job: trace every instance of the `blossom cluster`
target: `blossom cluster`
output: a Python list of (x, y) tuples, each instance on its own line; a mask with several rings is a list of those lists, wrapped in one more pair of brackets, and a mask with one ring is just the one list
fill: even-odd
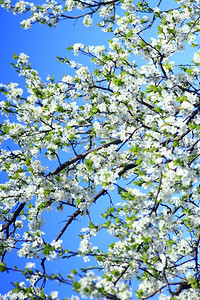
[[(6, 174), (6, 180), (0, 186), (0, 219), (2, 223), (0, 230), (1, 261), (0, 271), (16, 271), (25, 278), (5, 295), (0, 296), (1, 299), (58, 299), (58, 292), (54, 291), (47, 295), (45, 288), (45, 281), (56, 281), (60, 284), (71, 284), (81, 297), (89, 296), (93, 299), (106, 299), (127, 300), (136, 297), (144, 300), (158, 296), (160, 300), (178, 299), (198, 299), (200, 291), (200, 263), (199, 259), (200, 231), (200, 171), (199, 144), (200, 116), (199, 85), (200, 65), (199, 38), (200, 26), (199, 17), (200, 9), (197, 0), (177, 1), (169, 11), (164, 8), (161, 0), (157, 7), (151, 7), (150, 1), (123, 1), (121, 6), (123, 13), (115, 14), (115, 1), (104, 4), (91, 1), (82, 2), (69, 0), (60, 4), (51, 0), (39, 6), (21, 0), (12, 5), (10, 1), (3, 1), (1, 5), (16, 14), (32, 12), (32, 16), (21, 24), (26, 28), (36, 21), (52, 26), (67, 16), (63, 16), (64, 12), (77, 8), (84, 11), (89, 8), (98, 10), (103, 19), (100, 24), (104, 29), (112, 32), (113, 38), (109, 40), (108, 46), (85, 46), (78, 42), (71, 48), (75, 56), (81, 53), (91, 58), (94, 69), (64, 58), (58, 59), (74, 69), (74, 76), (65, 74), (58, 83), (49, 77), (43, 83), (37, 71), (33, 69), (26, 54), (14, 55), (16, 72), (26, 80), (26, 93), (17, 83), (1, 84), (0, 89), (4, 97), (0, 103), (1, 113), (5, 116), (0, 128), (0, 139), (3, 147), (0, 152), (0, 170)], [(79, 270), (73, 269), (69, 275), (53, 272), (49, 266), (52, 261), (70, 259), (83, 257), (84, 267)], [(80, 245), (76, 249), (66, 246), (64, 238), (71, 225), (82, 218), (88, 219), (88, 226), (80, 231)], [(58, 229), (54, 239), (50, 238), (45, 228), (48, 220), (47, 214), (56, 211), (60, 216), (60, 224), (64, 226), (60, 229), (52, 217), (52, 226)], [(27, 259), (24, 270), (6, 264), (6, 252)], [(188, 47), (192, 48), (191, 57), (179, 63), (173, 58)], [(91, 14), (83, 14), (85, 26), (92, 26)], [(102, 235), (113, 241), (105, 246), (102, 242)], [(146, 37), (157, 26), (157, 36)], [(98, 208), (94, 215), (95, 204)], [(137, 55), (142, 60), (137, 62)]]

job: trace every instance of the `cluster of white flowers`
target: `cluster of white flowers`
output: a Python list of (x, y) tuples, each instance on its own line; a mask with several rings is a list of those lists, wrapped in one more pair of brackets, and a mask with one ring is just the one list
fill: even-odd
[(18, 1), (20, 2), (16, 2), (15, 7), (13, 10), (14, 15), (16, 12), (16, 14), (20, 13), (24, 13), (26, 10), (26, 8), (29, 4), (29, 2), (25, 1)]
[(84, 48), (84, 45), (81, 43), (75, 43), (73, 46), (73, 50), (75, 55), (78, 55), (79, 50)]
[(83, 20), (83, 24), (87, 27), (91, 27), (92, 25), (92, 18), (88, 15), (86, 15)]
[[(44, 299), (59, 299), (57, 290), (47, 294), (38, 286), (41, 281), (56, 280), (60, 283), (73, 282), (74, 289), (82, 296), (97, 299), (117, 297), (122, 300), (131, 299), (135, 295), (139, 298), (151, 298), (158, 294), (161, 300), (169, 300), (174, 296), (178, 299), (199, 299), (199, 262), (198, 251), (200, 230), (199, 169), (200, 165), (199, 152), (200, 109), (199, 98), (200, 51), (195, 51), (197, 36), (200, 30), (198, 0), (177, 1), (180, 5), (168, 10), (162, 9), (162, 2), (155, 8), (151, 7), (150, 1), (134, 3), (127, 0), (120, 4), (122, 10), (119, 15), (115, 14), (115, 2), (103, 4), (91, 1), (82, 2), (70, 0), (59, 3), (50, 0), (40, 5), (18, 0), (13, 6), (11, 1), (2, 1), (1, 6), (15, 13), (31, 12), (32, 16), (20, 24), (27, 30), (35, 21), (54, 26), (64, 15), (64, 11), (83, 10), (83, 24), (88, 27), (92, 26), (92, 17), (87, 14), (88, 8), (97, 9), (101, 19), (100, 24), (105, 31), (112, 31), (113, 37), (109, 42), (107, 51), (105, 46), (85, 46), (80, 43), (75, 43), (72, 50), (76, 56), (81, 52), (92, 58), (95, 69), (93, 74), (89, 68), (73, 61), (68, 62), (69, 67), (74, 68), (74, 76), (67, 74), (58, 83), (49, 77), (44, 84), (37, 71), (31, 68), (28, 55), (22, 53), (13, 57), (17, 59), (15, 67), (20, 76), (25, 77), (27, 93), (20, 88), (17, 83), (1, 84), (0, 89), (7, 99), (0, 102), (0, 107), (5, 119), (2, 123), (0, 137), (3, 147), (0, 153), (0, 171), (6, 172), (7, 179), (0, 186), (0, 204), (1, 212), (0, 243), (3, 250), (1, 270), (13, 270), (3, 264), (7, 251), (28, 259), (24, 270), (15, 269), (23, 274), (29, 287), (22, 281), (19, 286), (0, 298), (23, 299), (36, 297)], [(66, 274), (50, 274), (48, 267), (52, 261), (70, 256), (83, 256), (84, 263), (91, 266), (83, 272), (74, 271), (66, 280)], [(81, 240), (77, 251), (66, 250), (64, 236), (62, 243), (61, 237), (72, 223), (81, 215), (87, 215), (89, 222), (81, 231)], [(45, 213), (55, 209), (68, 212), (64, 226), (51, 240), (42, 230), (45, 226)], [(184, 50), (187, 44), (195, 48), (190, 59), (184, 57), (185, 62), (177, 63), (172, 59), (174, 55)], [(114, 239), (105, 251), (98, 234), (103, 230)], [(96, 202), (100, 203), (101, 216), (93, 216), (91, 206)], [(158, 34), (147, 38), (147, 33), (158, 24)], [(136, 280), (140, 282), (133, 288), (126, 283)], [(99, 277), (90, 268), (102, 270)], [(140, 55), (144, 60), (138, 62), (134, 55)], [(68, 206), (75, 211), (69, 217)], [(42, 260), (37, 264), (29, 259)], [(92, 265), (94, 256), (98, 266)], [(76, 300), (77, 296), (72, 296), (70, 300)], [(65, 219), (62, 213), (60, 221)]]
[(193, 57), (193, 60), (195, 64), (199, 65), (200, 63), (200, 52), (196, 52)]

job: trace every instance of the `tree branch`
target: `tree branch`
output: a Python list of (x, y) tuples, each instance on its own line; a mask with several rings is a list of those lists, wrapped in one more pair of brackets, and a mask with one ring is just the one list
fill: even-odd
[(58, 174), (59, 173), (66, 168), (76, 162), (81, 159), (83, 159), (89, 154), (95, 151), (97, 151), (103, 148), (106, 148), (110, 146), (111, 145), (117, 145), (123, 142), (119, 139), (112, 141), (105, 144), (99, 146), (93, 149), (91, 149), (83, 153), (76, 156), (62, 164), (53, 171), (52, 171), (45, 176), (47, 177)]

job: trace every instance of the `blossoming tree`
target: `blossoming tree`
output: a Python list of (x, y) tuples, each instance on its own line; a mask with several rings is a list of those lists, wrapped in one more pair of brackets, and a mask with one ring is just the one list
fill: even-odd
[[(200, 29), (200, 0), (179, 0), (168, 2), (167, 7), (165, 1), (122, 0), (94, 1), (69, 0), (57, 2), (51, 0), (39, 5), (23, 1), (14, 4), (7, 0), (0, 2), (2, 7), (15, 14), (24, 13), (28, 17), (21, 24), (26, 29), (37, 23), (55, 27), (59, 20), (83, 18), (84, 26), (92, 26), (92, 16), (97, 13), (101, 30), (112, 33), (108, 49), (104, 46), (87, 46), (76, 44), (70, 48), (77, 55), (81, 53), (89, 56), (93, 65), (92, 70), (76, 61), (70, 61), (64, 57), (58, 57), (59, 63), (64, 63), (74, 70), (74, 76), (67, 74), (58, 82), (49, 77), (46, 82), (42, 82), (37, 71), (31, 68), (28, 56), (24, 54), (14, 55), (14, 68), (26, 80), (26, 92), (15, 83), (1, 86), (2, 100), (0, 105), (4, 120), (0, 126), (2, 148), (0, 154), (1, 171), (6, 172), (6, 181), (0, 185), (1, 212), (0, 243), (1, 260), (0, 271), (18, 274), (24, 279), (15, 283), (1, 299), (59, 299), (60, 284), (71, 284), (80, 297), (89, 296), (93, 299), (200, 299), (200, 258), (199, 254), (200, 236), (200, 158), (200, 83), (199, 79), (200, 69), (199, 33)], [(67, 218), (60, 214), (63, 227), (50, 242), (45, 236), (43, 230), (48, 215), (45, 211), (52, 210), (74, 212)], [(85, 268), (74, 268), (68, 275), (52, 271), (48, 264), (56, 264), (56, 260), (67, 264), (67, 259), (81, 257), (87, 263)], [(81, 221), (85, 215), (88, 223), (80, 233), (80, 246), (74, 251), (66, 247), (64, 241), (65, 237), (73, 234), (73, 224), (77, 219)], [(6, 262), (8, 253), (27, 259), (25, 270)], [(105, 252), (101, 242), (94, 240), (103, 230), (113, 238)], [(104, 209), (96, 222), (91, 211), (96, 202)], [(57, 291), (47, 294), (45, 287), (45, 282), (58, 282)], [(56, 167), (52, 170), (48, 169), (50, 160), (55, 160)], [(191, 59), (182, 54), (190, 49)], [(70, 299), (79, 299), (76, 295)]]

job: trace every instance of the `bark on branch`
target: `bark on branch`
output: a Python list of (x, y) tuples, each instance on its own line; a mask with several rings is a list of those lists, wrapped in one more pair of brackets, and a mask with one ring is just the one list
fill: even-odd
[(58, 174), (59, 173), (63, 170), (79, 160), (83, 159), (89, 154), (95, 151), (97, 151), (103, 148), (106, 148), (110, 146), (111, 145), (117, 145), (123, 142), (119, 139), (112, 141), (101, 145), (93, 149), (88, 150), (83, 153), (76, 156), (65, 162), (58, 167), (54, 170), (46, 175), (46, 177), (47, 177)]

